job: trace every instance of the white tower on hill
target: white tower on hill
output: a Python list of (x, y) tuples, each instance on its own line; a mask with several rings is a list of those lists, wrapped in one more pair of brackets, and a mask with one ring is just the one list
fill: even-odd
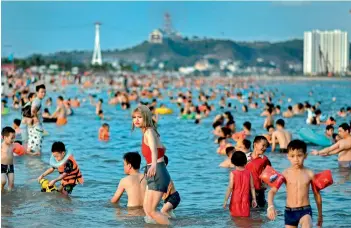
[(100, 36), (99, 31), (101, 23), (97, 22), (95, 24), (95, 43), (93, 55), (92, 61), (92, 65), (102, 65), (101, 49), (100, 46)]

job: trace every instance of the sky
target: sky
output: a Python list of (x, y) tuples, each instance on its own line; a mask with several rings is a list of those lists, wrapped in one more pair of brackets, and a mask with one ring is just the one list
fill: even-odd
[(173, 27), (184, 36), (190, 37), (194, 36), (227, 39), (238, 41), (282, 41), (296, 38), (303, 39), (303, 32), (315, 29), (324, 30), (330, 30), (339, 29), (347, 31), (351, 35), (351, 2), (6, 2), (2, 1), (1, 14), (1, 55), (5, 56), (13, 53), (15, 57), (23, 57), (36, 53), (46, 54), (60, 51), (83, 50), (93, 50), (94, 45), (95, 31), (94, 23), (98, 21), (102, 23), (100, 30), (101, 49), (122, 49), (134, 46), (148, 39), (149, 33), (154, 29), (163, 27), (163, 17), (165, 12), (169, 12), (172, 18)]

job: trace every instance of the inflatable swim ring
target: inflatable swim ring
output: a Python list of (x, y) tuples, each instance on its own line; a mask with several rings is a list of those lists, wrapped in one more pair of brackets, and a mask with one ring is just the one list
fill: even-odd
[(332, 141), (323, 134), (320, 134), (315, 132), (311, 129), (307, 128), (302, 128), (298, 133), (301, 138), (305, 141), (321, 146), (330, 146), (332, 143)]
[(5, 115), (9, 114), (10, 110), (8, 107), (6, 107), (2, 110), (1, 115)]
[(174, 113), (172, 112), (174, 111), (168, 108), (156, 108), (155, 111), (156, 114), (165, 115)]
[(61, 161), (57, 161), (53, 155), (51, 155), (50, 161), (50, 165), (57, 168), (66, 163), (68, 159), (72, 154), (71, 151), (67, 150), (66, 149), (66, 153), (64, 157)]
[(187, 120), (195, 119), (195, 117), (196, 117), (194, 113), (190, 114), (183, 114), (181, 117), (181, 119), (189, 119)]

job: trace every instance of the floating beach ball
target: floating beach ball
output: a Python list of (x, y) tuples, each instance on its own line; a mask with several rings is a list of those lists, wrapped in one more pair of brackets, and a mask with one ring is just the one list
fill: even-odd
[(291, 98), (288, 98), (288, 99), (289, 104), (292, 100)]
[(333, 97), (332, 100), (333, 101), (335, 102), (336, 101), (336, 97)]
[(18, 143), (14, 143), (13, 148), (13, 152), (18, 156), (23, 156), (25, 153), (25, 149), (22, 145)]

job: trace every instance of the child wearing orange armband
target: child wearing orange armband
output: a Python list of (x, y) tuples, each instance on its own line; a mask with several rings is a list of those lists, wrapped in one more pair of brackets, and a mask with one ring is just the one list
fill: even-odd
[[(322, 214), (322, 199), (320, 193), (313, 183), (315, 179), (314, 173), (310, 170), (304, 167), (304, 161), (308, 155), (306, 154), (307, 148), (306, 143), (300, 140), (294, 140), (289, 143), (287, 148), (288, 152), (287, 157), (291, 164), (291, 165), (288, 169), (284, 170), (282, 174), (286, 181), (286, 193), (287, 195), (285, 213), (285, 227), (297, 227), (300, 225), (303, 227), (312, 227), (312, 212), (309, 197), (309, 188), (311, 184), (318, 209), (318, 221), (317, 226), (322, 226), (323, 217)], [(277, 216), (273, 201), (275, 195), (278, 190), (276, 186), (273, 186), (268, 194), (268, 200), (267, 217), (272, 220)]]

